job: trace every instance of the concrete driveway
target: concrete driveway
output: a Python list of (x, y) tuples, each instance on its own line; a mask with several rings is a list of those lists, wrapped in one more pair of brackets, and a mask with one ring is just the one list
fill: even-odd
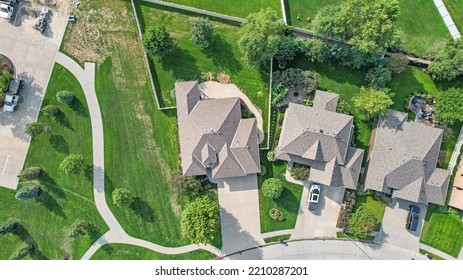
[(320, 199), (318, 207), (316, 210), (310, 211), (307, 208), (307, 201), (309, 194), (309, 189), (312, 182), (304, 182), (304, 188), (298, 216), (295, 228), (291, 236), (291, 240), (321, 237), (336, 237), (336, 232), (339, 230), (336, 225), (341, 205), (345, 190), (344, 188), (322, 186)]
[[(426, 206), (423, 204), (418, 204), (400, 199), (393, 199), (391, 203), (386, 207), (381, 228), (374, 240), (377, 242), (384, 243), (400, 247), (412, 251), (418, 252), (419, 248), (419, 242), (420, 236), (427, 210)], [(420, 216), (417, 231), (413, 232), (406, 229), (406, 221), (411, 203), (420, 207)]]
[[(218, 192), (220, 208), (221, 228), (223, 244), (222, 251), (226, 254), (238, 251), (242, 249), (252, 247), (263, 243), (260, 230), (259, 198), (258, 195), (257, 176), (255, 174), (242, 177), (230, 178), (218, 180)], [(261, 256), (255, 256), (256, 260)]]
[(0, 18), (0, 54), (7, 56), (14, 64), (17, 77), (24, 80), (25, 87), (21, 94), (21, 101), (18, 111), (11, 113), (0, 111), (0, 186), (16, 189), (18, 181), (17, 176), (22, 168), (26, 156), (30, 138), (24, 132), (25, 125), (36, 120), (49, 78), (53, 67), (55, 56), (59, 48), (65, 28), (67, 18), (65, 14), (52, 10), (49, 15), (49, 25), (43, 35), (32, 28), (36, 20), (23, 13), (26, 6), (31, 4), (27, 2), (21, 2), (19, 12), (12, 23)]

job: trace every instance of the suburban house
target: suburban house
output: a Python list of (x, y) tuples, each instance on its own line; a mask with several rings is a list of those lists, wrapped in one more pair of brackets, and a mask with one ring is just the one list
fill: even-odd
[(332, 93), (317, 90), (312, 107), (291, 103), (286, 110), (278, 146), (275, 149), (277, 159), (300, 164), (310, 166), (309, 180), (323, 185), (356, 189), (361, 168), (364, 151), (351, 146), (353, 134), (353, 117), (336, 112), (339, 95)]
[(394, 197), (418, 203), (432, 203), (441, 205), (445, 203), (450, 174), (447, 170), (436, 168), (437, 161), (443, 136), (443, 130), (414, 122), (407, 122), (407, 113), (389, 110), (387, 115), (381, 118), (378, 123), (374, 140), (371, 151), (365, 185), (366, 188), (392, 195)]
[(260, 166), (258, 132), (255, 118), (242, 119), (241, 101), (238, 97), (211, 99), (205, 99), (196, 81), (175, 82), (175, 88), (179, 134), (182, 173), (190, 176), (201, 175), (208, 175), (215, 179), (219, 178), (236, 177), (259, 173)]

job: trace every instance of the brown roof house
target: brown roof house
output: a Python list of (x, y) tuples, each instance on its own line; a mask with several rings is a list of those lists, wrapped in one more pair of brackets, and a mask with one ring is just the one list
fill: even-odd
[(325, 185), (356, 189), (361, 167), (364, 151), (350, 146), (353, 133), (353, 117), (335, 112), (339, 98), (337, 94), (316, 90), (313, 107), (290, 103), (285, 113), (279, 144), (275, 150), (277, 159), (288, 161), (310, 166), (309, 180)]
[(258, 132), (255, 118), (242, 119), (240, 98), (202, 99), (202, 93), (196, 80), (186, 82), (176, 82), (175, 87), (181, 158), (182, 171), (184, 175), (192, 176), (209, 174), (213, 179), (243, 176), (260, 172), (260, 166)]
[(444, 130), (413, 122), (407, 122), (407, 113), (389, 110), (387, 115), (379, 120), (369, 162), (365, 185), (366, 188), (390, 194), (394, 197), (418, 203), (432, 203), (441, 205), (445, 203), (450, 174), (447, 170), (436, 168), (437, 161)]

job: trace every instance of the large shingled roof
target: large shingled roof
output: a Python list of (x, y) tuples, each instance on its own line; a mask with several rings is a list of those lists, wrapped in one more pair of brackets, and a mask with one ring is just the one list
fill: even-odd
[(339, 96), (335, 94), (317, 90), (315, 96), (313, 107), (304, 106), (299, 104), (290, 103), (285, 113), (279, 144), (276, 150), (276, 158), (283, 160), (290, 161), (310, 166), (311, 168), (309, 179), (318, 183), (333, 186), (341, 186), (354, 189), (356, 188), (363, 158), (363, 150), (351, 147), (350, 143), (353, 131), (353, 117), (335, 112)]
[(366, 188), (383, 192), (390, 193), (395, 197), (419, 203), (427, 203), (444, 204), (449, 182), (449, 171), (436, 168), (443, 133), (442, 129), (427, 126), (420, 123), (407, 121), (407, 113), (389, 110), (387, 115), (380, 119), (377, 126), (375, 139), (371, 153), (365, 185)]
[(254, 118), (246, 119), (241, 119), (241, 103), (239, 98), (205, 99), (201, 99), (201, 93), (197, 81), (177, 82), (175, 86), (179, 132), (182, 171), (184, 175), (206, 175), (209, 169), (213, 178), (221, 178), (243, 176), (260, 172), (259, 150), (256, 120)]

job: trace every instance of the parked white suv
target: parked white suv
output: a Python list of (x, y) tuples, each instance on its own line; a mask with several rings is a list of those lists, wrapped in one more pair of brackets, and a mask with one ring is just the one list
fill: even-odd
[(0, 17), (8, 20), (12, 20), (13, 19), (13, 15), (14, 9), (12, 6), (2, 3), (0, 5)]
[(11, 78), (8, 82), (7, 87), (5, 92), (6, 94), (5, 98), (4, 111), (8, 112), (12, 112), (18, 109), (19, 99), (19, 94), (20, 90), (24, 88), (23, 81), (18, 79)]
[(12, 112), (18, 109), (19, 97), (20, 96), (16, 95), (7, 94), (5, 98), (4, 105), (4, 111), (8, 112)]
[(310, 191), (307, 203), (307, 209), (309, 210), (313, 210), (317, 209), (318, 204), (321, 193), (321, 187), (319, 186), (320, 185), (314, 184), (310, 186)]

